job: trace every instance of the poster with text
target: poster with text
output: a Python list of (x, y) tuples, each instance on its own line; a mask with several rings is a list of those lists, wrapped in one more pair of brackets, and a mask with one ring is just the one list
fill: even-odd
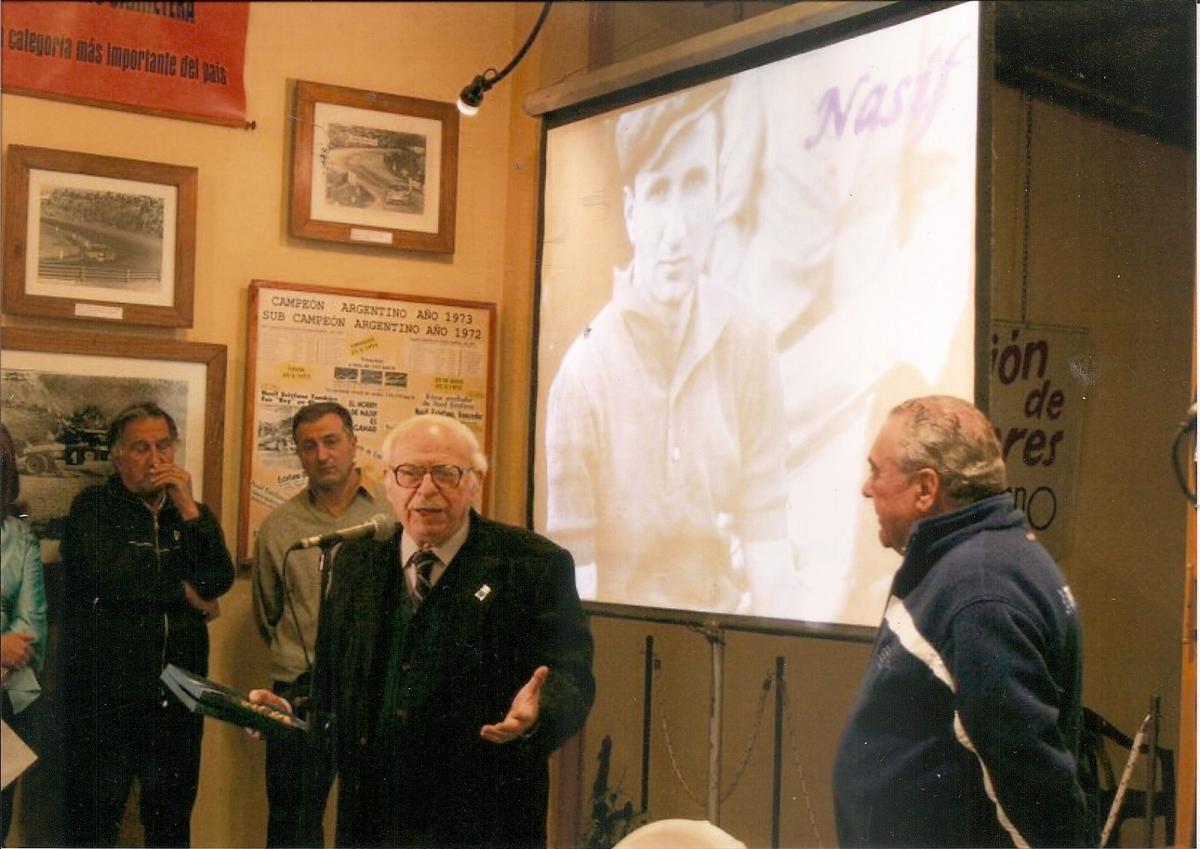
[(121, 3), (71, 2), (8, 2), (1, 7), (3, 91), (234, 126), (245, 124), (245, 93), (243, 75), (249, 4), (244, 2), (213, 3), (189, 2)]
[(239, 557), (251, 557), (256, 530), (269, 512), (302, 489), (307, 481), (292, 441), (291, 419), (304, 404), (329, 400), (345, 406), (353, 418), (358, 445), (358, 465), (372, 479), (381, 480), (384, 472), (380, 449), (387, 432), (413, 414), (437, 413), (453, 417), (472, 429), (487, 453), (491, 448), (490, 380), (494, 338), (494, 304), (462, 301), (436, 301), (406, 296), (256, 281), (251, 285), (250, 350), (243, 457)]
[(1075, 510), (1076, 472), (1081, 447), (1084, 410), (1095, 379), (1088, 332), (1086, 328), (1037, 325), (993, 319), (990, 338), (990, 417), (1002, 445), (1009, 487), (1017, 507), (1025, 512), (1040, 541), (1056, 559), (1061, 559), (1069, 549)]

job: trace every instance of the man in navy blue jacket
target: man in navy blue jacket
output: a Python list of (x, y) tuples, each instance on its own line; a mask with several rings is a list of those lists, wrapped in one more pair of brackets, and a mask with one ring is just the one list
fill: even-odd
[(840, 846), (1096, 846), (1096, 824), (1089, 812), (1077, 765), (1081, 718), (1081, 635), (1074, 599), (1062, 575), (1008, 495), (1000, 446), (988, 420), (972, 405), (955, 397), (934, 396), (907, 401), (891, 411), (869, 454), (870, 473), (861, 490), (876, 509), (881, 543), (903, 554), (862, 685), (843, 733), (833, 774)]

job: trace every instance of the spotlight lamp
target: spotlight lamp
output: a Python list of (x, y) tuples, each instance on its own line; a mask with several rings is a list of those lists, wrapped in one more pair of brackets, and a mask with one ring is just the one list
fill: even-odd
[(547, 0), (538, 18), (525, 42), (512, 59), (503, 69), (497, 72), (495, 68), (489, 68), (477, 75), (462, 90), (456, 106), (462, 114), (469, 117), (477, 114), (487, 91), (511, 72), (524, 56), (536, 38), (550, 10), (551, 2)]
[[(478, 75), (466, 86), (462, 89), (457, 104), (459, 111), (464, 115), (469, 117), (477, 114), (485, 93), (492, 87), (496, 72), (494, 68), (490, 68)], [(487, 77), (490, 72), (491, 78)]]

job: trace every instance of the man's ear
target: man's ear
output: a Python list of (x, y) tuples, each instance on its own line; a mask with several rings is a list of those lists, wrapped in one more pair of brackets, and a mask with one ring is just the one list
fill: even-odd
[(935, 470), (927, 467), (921, 469), (913, 476), (917, 486), (916, 503), (917, 509), (924, 515), (931, 513), (938, 507), (942, 490), (939, 476)]
[(471, 505), (477, 512), (482, 513), (483, 509), (482, 502), (483, 486), (485, 474), (476, 470), (472, 470), (473, 490), (471, 497)]

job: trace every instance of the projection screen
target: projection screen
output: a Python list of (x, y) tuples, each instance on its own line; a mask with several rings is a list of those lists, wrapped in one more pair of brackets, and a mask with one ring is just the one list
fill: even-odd
[(975, 390), (977, 116), (980, 11), (974, 3), (957, 5), (678, 91), (567, 122), (547, 122), (537, 334), (532, 525), (573, 552), (581, 596), (596, 603), (769, 619), (876, 626), (899, 555), (880, 546), (873, 507), (860, 493), (870, 443), (888, 410), (906, 397), (937, 392), (972, 398)]

